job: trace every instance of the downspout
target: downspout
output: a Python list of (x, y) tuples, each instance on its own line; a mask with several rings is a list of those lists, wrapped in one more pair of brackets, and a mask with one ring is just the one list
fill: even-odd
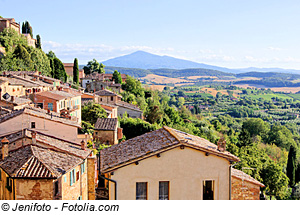
[(117, 200), (117, 181), (114, 180), (101, 175), (100, 166), (100, 151), (97, 155), (98, 165), (98, 178), (103, 178), (101, 179), (107, 180), (113, 183), (114, 183), (115, 187), (115, 191), (114, 189), (115, 192), (114, 194), (115, 196), (115, 200)]
[(232, 168), (233, 167), (241, 162), (240, 160), (239, 162), (238, 162), (234, 164), (230, 164), (229, 171), (229, 200), (231, 200), (232, 186), (231, 182), (232, 184), (231, 180)]

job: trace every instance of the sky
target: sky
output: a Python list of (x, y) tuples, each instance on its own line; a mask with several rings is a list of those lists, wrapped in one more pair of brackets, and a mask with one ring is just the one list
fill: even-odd
[(42, 40), (42, 47), (45, 52), (51, 50), (64, 62), (73, 62), (74, 58), (78, 58), (79, 64), (83, 65), (94, 58), (100, 62), (140, 50), (159, 55), (165, 55), (207, 64), (232, 68), (244, 68), (248, 67), (300, 69), (300, 2), (296, 0), (96, 0), (53, 0), (49, 1), (25, 0), (0, 0), (0, 16), (7, 18), (13, 18), (21, 24), (27, 20), (33, 28), (34, 37), (39, 34)]

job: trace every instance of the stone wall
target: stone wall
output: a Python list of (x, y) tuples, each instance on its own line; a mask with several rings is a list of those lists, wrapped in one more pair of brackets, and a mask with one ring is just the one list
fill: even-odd
[(232, 200), (259, 200), (260, 198), (260, 186), (253, 183), (251, 183), (247, 181), (243, 181), (243, 180), (238, 178), (232, 177), (232, 191), (231, 196)]
[(53, 180), (49, 179), (32, 180), (28, 179), (16, 179), (16, 199), (19, 200), (52, 200), (53, 198)]
[(96, 142), (97, 142), (96, 147), (98, 147), (100, 142), (100, 144), (113, 145), (118, 143), (117, 135), (117, 131), (98, 130), (95, 130), (94, 133), (93, 137)]
[(88, 157), (87, 160), (87, 166), (88, 182), (88, 200), (95, 200), (95, 184), (96, 166), (96, 157)]

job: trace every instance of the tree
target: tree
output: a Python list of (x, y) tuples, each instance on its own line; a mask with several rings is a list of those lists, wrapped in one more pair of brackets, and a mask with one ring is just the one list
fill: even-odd
[(121, 73), (119, 73), (116, 69), (113, 74), (113, 81), (114, 79), (115, 83), (122, 84), (122, 80)]
[(289, 153), (288, 155), (287, 172), (287, 176), (290, 180), (289, 179), (289, 184), (292, 188), (295, 184), (296, 168), (296, 154), (297, 150), (295, 145), (293, 143), (290, 147)]
[(84, 73), (88, 75), (89, 74), (93, 73), (94, 72), (99, 72), (100, 74), (100, 64), (96, 61), (98, 60), (94, 59), (93, 60), (88, 62), (86, 66), (83, 67), (84, 71)]
[(42, 49), (40, 48), (42, 47), (40, 35), (37, 35), (36, 38), (36, 48)]
[(28, 21), (24, 21), (26, 22), (22, 24), (22, 34), (30, 34), (33, 39), (33, 31), (31, 26)]
[(79, 69), (78, 62), (77, 58), (74, 59), (73, 74), (73, 81), (75, 84), (79, 84)]
[(98, 73), (103, 74), (105, 73), (105, 69), (104, 71), (105, 66), (101, 63), (99, 67)]
[(46, 54), (49, 59), (52, 59), (57, 58), (54, 52), (50, 50), (47, 54)]
[(54, 78), (59, 79), (65, 82), (66, 82), (67, 78), (67, 77), (63, 63), (57, 58), (55, 58), (53, 59), (54, 73)]
[(120, 125), (123, 129), (123, 133), (126, 137), (128, 139), (134, 138), (135, 137), (146, 133), (158, 129), (158, 127), (159, 126), (150, 124), (150, 123), (138, 118), (129, 118), (125, 116), (120, 120)]
[(100, 104), (98, 104), (90, 102), (82, 107), (82, 120), (88, 122), (94, 126), (98, 118), (107, 118), (107, 114), (105, 110), (102, 108)]

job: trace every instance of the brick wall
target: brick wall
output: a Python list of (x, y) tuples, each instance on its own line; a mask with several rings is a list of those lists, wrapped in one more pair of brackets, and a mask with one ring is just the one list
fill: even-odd
[(260, 186), (253, 183), (247, 182), (249, 181), (244, 181), (240, 179), (233, 177), (232, 178), (232, 191), (231, 196), (232, 200), (259, 200), (260, 198)]

